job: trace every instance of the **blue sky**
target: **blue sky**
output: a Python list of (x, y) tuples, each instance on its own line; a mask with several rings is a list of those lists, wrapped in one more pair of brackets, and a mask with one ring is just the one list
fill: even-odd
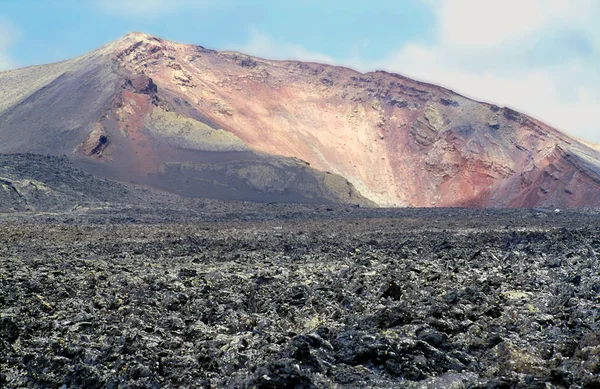
[(269, 58), (312, 60), (351, 67), (364, 71), (384, 69), (445, 86), (474, 98), (512, 107), (530, 114), (571, 134), (600, 143), (600, 26), (600, 0), (592, 0), (381, 0), (375, 1), (297, 0), (0, 0), (0, 70), (62, 60), (83, 54), (133, 31), (141, 31), (175, 41), (196, 44), (215, 49), (234, 49)]

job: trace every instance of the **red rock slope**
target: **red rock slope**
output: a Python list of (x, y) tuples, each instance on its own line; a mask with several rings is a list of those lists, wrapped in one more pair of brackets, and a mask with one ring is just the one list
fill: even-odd
[[(271, 61), (233, 52), (218, 52), (195, 46), (178, 44), (135, 32), (95, 53), (104, 61), (103, 70), (118, 74), (111, 89), (111, 99), (104, 101), (101, 114), (84, 130), (79, 130), (78, 142), (73, 147), (75, 157), (92, 161), (89, 166), (108, 166), (120, 171), (118, 178), (125, 180), (141, 171), (146, 176), (168, 169), (173, 160), (198, 161), (197, 154), (217, 151), (241, 152), (245, 150), (304, 161), (312, 168), (344, 177), (364, 196), (380, 206), (561, 207), (600, 205), (600, 152), (532, 118), (509, 109), (471, 100), (446, 89), (384, 72), (363, 74), (346, 68), (293, 61)], [(2, 132), (2, 104), (0, 100), (0, 136)]]

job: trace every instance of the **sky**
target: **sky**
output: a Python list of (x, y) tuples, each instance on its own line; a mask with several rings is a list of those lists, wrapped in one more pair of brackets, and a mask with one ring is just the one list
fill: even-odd
[(195, 44), (218, 50), (236, 50), (265, 58), (307, 60), (351, 67), (361, 71), (386, 70), (447, 87), (469, 97), (513, 108), (531, 115), (572, 135), (600, 144), (600, 22), (600, 0), (323, 0), (0, 0), (0, 70), (59, 61), (83, 54), (115, 40), (132, 31), (139, 31), (177, 42)]

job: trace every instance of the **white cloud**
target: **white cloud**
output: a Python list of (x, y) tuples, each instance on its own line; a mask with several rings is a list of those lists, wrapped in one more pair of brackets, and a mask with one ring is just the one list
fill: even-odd
[(0, 71), (7, 70), (17, 67), (16, 61), (9, 55), (8, 50), (11, 45), (15, 42), (18, 37), (18, 32), (16, 28), (8, 21), (0, 18)]
[(594, 7), (594, 0), (505, 0), (501, 1), (481, 0), (437, 0), (433, 4), (439, 16), (440, 28), (440, 40), (445, 43), (451, 44), (485, 46), (494, 45), (513, 40), (517, 40), (556, 22), (567, 21), (571, 22), (586, 19), (589, 15), (589, 10)]
[(95, 5), (106, 12), (121, 16), (130, 17), (141, 17), (148, 18), (159, 17), (165, 14), (181, 12), (194, 10), (213, 5), (224, 5), (229, 2), (226, 0), (217, 1), (219, 0), (95, 0)]
[(309, 61), (323, 63), (334, 64), (335, 60), (331, 57), (324, 54), (308, 50), (301, 45), (293, 44), (288, 44), (275, 41), (272, 37), (254, 27), (249, 27), (249, 40), (245, 43), (241, 45), (231, 45), (230, 49), (239, 51), (246, 54), (269, 59), (292, 60), (296, 60)]

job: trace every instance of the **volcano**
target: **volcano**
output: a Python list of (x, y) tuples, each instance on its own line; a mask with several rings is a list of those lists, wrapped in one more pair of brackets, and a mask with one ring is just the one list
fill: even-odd
[(336, 203), (391, 207), (576, 207), (600, 205), (600, 153), (598, 149), (515, 110), (469, 99), (447, 89), (382, 71), (362, 73), (343, 67), (295, 61), (274, 61), (229, 51), (213, 51), (200, 46), (179, 44), (141, 33), (132, 33), (91, 53), (67, 61), (0, 73), (0, 153), (29, 153), (66, 156), (86, 172), (113, 180), (133, 183), (186, 196), (267, 202)]

